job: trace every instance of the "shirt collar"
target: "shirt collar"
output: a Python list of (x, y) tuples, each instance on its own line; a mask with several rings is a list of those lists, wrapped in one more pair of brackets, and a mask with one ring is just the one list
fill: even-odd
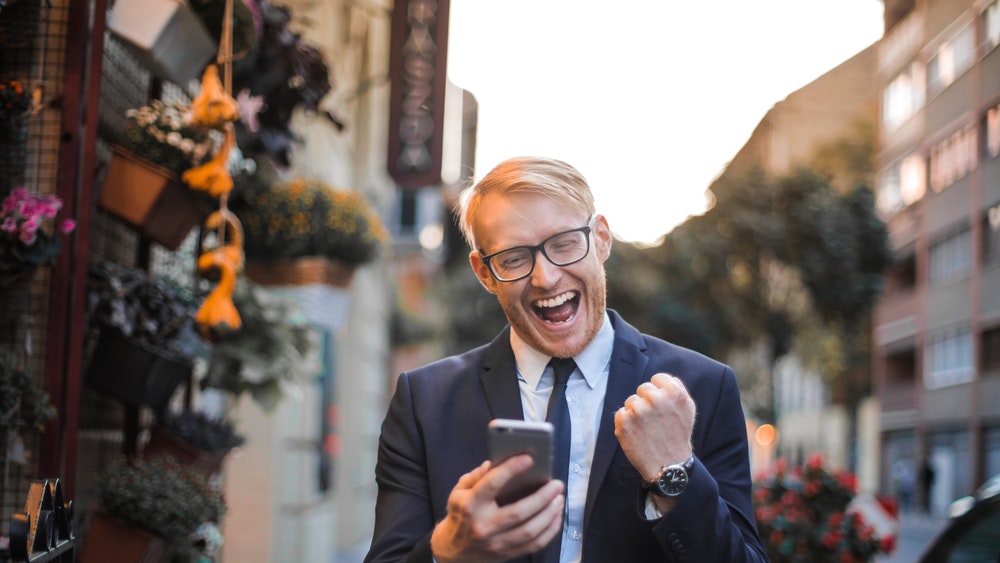
[[(577, 367), (590, 387), (594, 389), (610, 362), (614, 341), (614, 328), (606, 311), (601, 328), (595, 337), (582, 352), (574, 357)], [(510, 336), (511, 346), (514, 354), (519, 378), (523, 380), (532, 389), (536, 388), (551, 357), (536, 350), (523, 341), (515, 330), (510, 330)]]

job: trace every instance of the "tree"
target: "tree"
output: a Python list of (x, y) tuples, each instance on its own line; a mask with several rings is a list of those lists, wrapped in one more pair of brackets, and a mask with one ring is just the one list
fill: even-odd
[(881, 290), (883, 273), (892, 262), (887, 230), (876, 214), (872, 190), (862, 185), (844, 194), (836, 192), (827, 179), (804, 167), (785, 177), (771, 179), (757, 169), (738, 177), (724, 176), (711, 187), (716, 199), (715, 207), (677, 227), (658, 248), (617, 248), (609, 265), (609, 303), (641, 322), (644, 330), (712, 356), (744, 363), (737, 370), (750, 414), (769, 421), (774, 419), (770, 380), (774, 361), (793, 350), (824, 376), (836, 398), (853, 405), (867, 392), (867, 360), (868, 316)]

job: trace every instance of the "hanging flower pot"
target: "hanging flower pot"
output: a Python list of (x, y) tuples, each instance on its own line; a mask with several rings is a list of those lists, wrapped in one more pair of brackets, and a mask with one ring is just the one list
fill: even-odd
[(171, 250), (177, 249), (194, 227), (202, 223), (211, 210), (207, 203), (199, 198), (184, 184), (180, 182), (176, 174), (116, 145), (114, 155), (98, 203), (101, 208), (126, 222), (141, 234)]
[(150, 459), (163, 455), (170, 456), (184, 465), (201, 472), (208, 477), (218, 474), (227, 455), (235, 447), (243, 445), (245, 438), (237, 433), (234, 424), (226, 418), (213, 417), (203, 412), (189, 410), (176, 413), (166, 413), (157, 416), (157, 422), (151, 426), (149, 440), (143, 449), (143, 458)]
[(164, 351), (156, 350), (133, 339), (129, 339), (115, 329), (102, 330), (84, 380), (89, 387), (133, 406), (148, 405), (158, 411), (163, 410), (180, 384), (188, 380), (193, 367), (190, 359), (167, 355)]
[(122, 39), (149, 67), (156, 76), (183, 86), (200, 74), (204, 67), (216, 55), (217, 47), (200, 19), (184, 0), (116, 0), (107, 22), (109, 30)]
[(110, 561), (125, 563), (142, 563), (167, 562), (171, 560), (172, 552), (161, 538), (147, 531), (100, 511), (94, 510), (92, 514), (91, 522), (78, 558), (78, 563), (102, 563)]
[(349, 288), (357, 267), (375, 260), (386, 245), (388, 236), (378, 216), (360, 193), (335, 189), (319, 181), (299, 178), (267, 186), (248, 186), (235, 194), (229, 206), (241, 220), (245, 237), (246, 271), (248, 277), (264, 286), (293, 286), (322, 284), (341, 289)]

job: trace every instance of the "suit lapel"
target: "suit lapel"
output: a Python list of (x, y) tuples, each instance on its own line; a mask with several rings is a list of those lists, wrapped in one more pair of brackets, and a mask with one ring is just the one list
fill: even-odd
[(584, 530), (588, 527), (590, 517), (600, 485), (605, 479), (615, 453), (620, 449), (618, 441), (614, 434), (614, 416), (616, 412), (643, 381), (648, 359), (644, 352), (644, 347), (640, 333), (613, 311), (608, 311), (615, 329), (615, 337), (606, 393), (587, 492), (584, 520)]
[(508, 326), (490, 344), (485, 357), (481, 379), (486, 399), (493, 418), (524, 419), (516, 371), (514, 356), (510, 343), (510, 327)]

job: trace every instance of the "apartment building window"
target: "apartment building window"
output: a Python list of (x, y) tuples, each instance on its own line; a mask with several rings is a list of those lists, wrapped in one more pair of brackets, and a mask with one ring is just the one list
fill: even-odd
[(981, 351), (982, 361), (982, 367), (984, 372), (991, 372), (1000, 373), (1000, 327), (993, 327), (983, 332), (981, 340), (982, 352)]
[(888, 131), (894, 130), (907, 120), (923, 106), (925, 99), (925, 70), (920, 62), (914, 61), (890, 82), (883, 92), (882, 125)]
[(941, 331), (931, 335), (927, 349), (927, 376), (923, 379), (926, 389), (935, 389), (970, 382), (974, 374), (973, 355), (973, 342), (972, 337), (967, 327), (957, 327)]
[(986, 160), (1000, 156), (1000, 103), (986, 110), (982, 123), (982, 136), (984, 140), (983, 147), (983, 153)]
[(939, 241), (930, 247), (930, 266), (929, 279), (931, 286), (940, 286), (966, 278), (970, 275), (972, 266), (972, 254), (971, 233), (969, 229), (965, 229), (960, 232)]
[[(987, 217), (983, 222), (983, 263), (985, 267), (993, 267), (1000, 266), (1000, 204), (990, 210)], [(997, 216), (995, 222), (993, 215)]]
[(926, 170), (924, 158), (917, 154), (912, 153), (893, 163), (882, 172), (878, 181), (877, 207), (882, 213), (888, 216), (914, 203), (924, 196), (926, 189)]
[(986, 7), (983, 11), (980, 18), (980, 37), (982, 38), (981, 49), (981, 54), (984, 56), (1000, 43), (1000, 2), (995, 1)]
[(931, 56), (927, 64), (928, 91), (930, 96), (934, 96), (946, 88), (972, 66), (975, 53), (975, 28), (969, 23), (940, 45)]
[(969, 124), (938, 143), (930, 149), (929, 168), (930, 186), (935, 192), (939, 192), (948, 187), (971, 172), (978, 165), (978, 129), (976, 125)]

